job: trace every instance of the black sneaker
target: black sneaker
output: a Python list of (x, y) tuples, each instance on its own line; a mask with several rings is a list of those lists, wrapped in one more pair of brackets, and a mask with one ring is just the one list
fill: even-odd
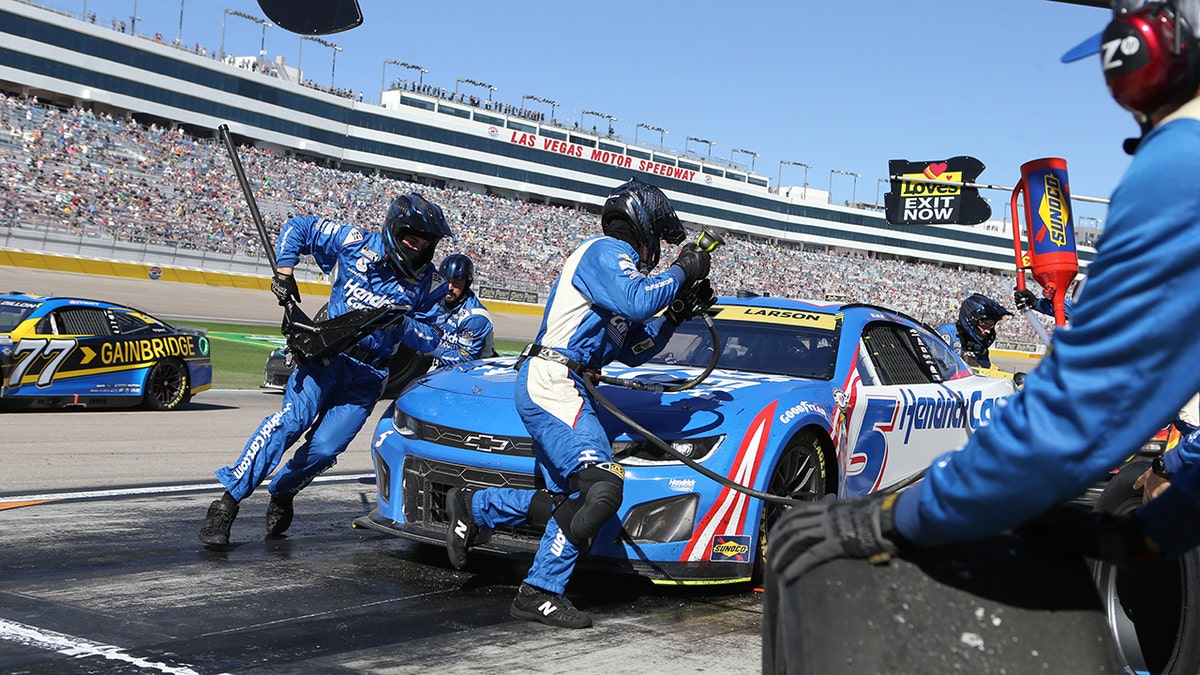
[(268, 505), (265, 518), (266, 530), (269, 535), (281, 535), (289, 528), (294, 516), (294, 511), (291, 499), (282, 499), (272, 496)]
[(199, 533), (199, 540), (209, 546), (224, 547), (229, 545), (231, 526), (239, 511), (239, 504), (218, 499), (213, 501), (207, 512), (205, 520)]
[(554, 627), (575, 628), (584, 628), (592, 626), (592, 620), (590, 615), (575, 608), (563, 595), (550, 593), (523, 582), (508, 612), (514, 618), (540, 622)]
[(451, 564), (458, 569), (465, 569), (467, 561), (467, 551), (474, 543), (480, 529), (474, 518), (471, 506), (475, 489), (467, 487), (456, 487), (449, 490), (446, 497), (447, 517), (449, 525), (447, 535), (447, 551)]

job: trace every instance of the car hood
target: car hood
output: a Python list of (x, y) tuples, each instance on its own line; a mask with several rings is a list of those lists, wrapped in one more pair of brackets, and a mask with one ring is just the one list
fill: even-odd
[[(638, 390), (602, 383), (597, 390), (622, 412), (665, 433), (687, 429), (691, 431), (725, 424), (727, 416), (742, 413), (755, 414), (771, 401), (785, 396), (790, 401), (805, 400), (820, 404), (832, 404), (831, 384), (826, 381), (717, 369), (695, 387), (681, 392), (665, 393)], [(398, 403), (407, 412), (426, 419), (442, 417), (451, 410), (492, 410), (502, 415), (511, 410), (511, 419), (517, 418), (512, 403), (517, 372), (513, 367), (515, 357), (505, 357), (439, 369), (420, 379), (404, 392)], [(703, 369), (678, 367), (665, 364), (650, 364), (634, 368), (618, 364), (604, 367), (604, 376), (665, 384), (678, 382), (697, 376)], [(472, 428), (497, 425), (508, 426), (497, 421), (473, 414)]]

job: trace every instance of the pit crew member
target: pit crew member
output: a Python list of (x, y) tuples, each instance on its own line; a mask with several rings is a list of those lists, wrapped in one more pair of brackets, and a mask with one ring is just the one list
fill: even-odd
[(960, 450), (936, 459), (921, 483), (894, 496), (865, 498), (793, 508), (770, 533), (771, 569), (787, 585), (818, 564), (836, 557), (884, 559), (906, 545), (925, 547), (988, 536), (1024, 523), (1071, 523), (1058, 530), (1059, 543), (1089, 557), (1121, 563), (1157, 556), (1177, 556), (1200, 544), (1200, 465), (1189, 464), (1173, 474), (1170, 487), (1134, 513), (1115, 516), (1077, 509), (1077, 518), (1064, 517), (1062, 502), (1077, 495), (1131, 455), (1200, 389), (1200, 341), (1193, 337), (1200, 326), (1200, 265), (1200, 192), (1194, 188), (1200, 178), (1200, 0), (1170, 0), (1162, 3), (1116, 0), (1113, 19), (1101, 35), (1069, 53), (1098, 53), (1110, 94), (1135, 117), (1144, 135), (1125, 144), (1134, 157), (1111, 198), (1107, 223), (1085, 286), (1074, 305), (1070, 327), (1055, 332), (1052, 349), (1003, 409)]
[(996, 338), (996, 325), (1003, 317), (1012, 314), (1007, 309), (991, 298), (975, 292), (963, 300), (960, 306), (957, 322), (941, 324), (936, 329), (956, 353), (963, 357), (969, 365), (990, 369), (991, 365), (989, 348)]
[(446, 257), (439, 266), (439, 272), (448, 284), (447, 294), (439, 304), (435, 316), (413, 326), (418, 330), (405, 334), (404, 343), (417, 351), (434, 357), (433, 367), (448, 366), (497, 355), (494, 349), (494, 328), (489, 312), (471, 289), (475, 267), (471, 259), (463, 254), (453, 254)]
[(548, 486), (543, 490), (454, 488), (447, 496), (449, 524), (447, 546), (452, 565), (465, 567), (466, 553), (481, 529), (532, 523), (546, 526), (534, 561), (510, 608), (510, 616), (559, 627), (582, 628), (593, 624), (590, 615), (575, 608), (563, 594), (580, 553), (587, 551), (595, 534), (617, 511), (622, 501), (623, 469), (613, 461), (610, 441), (597, 418), (595, 401), (582, 382), (614, 359), (632, 365), (642, 364), (664, 347), (677, 326), (692, 315), (669, 312), (665, 319), (651, 320), (680, 294), (694, 292), (696, 282), (711, 295), (707, 282), (711, 256), (694, 245), (685, 247), (665, 273), (651, 275), (660, 257), (660, 239), (678, 245), (686, 234), (666, 196), (659, 189), (634, 179), (617, 187), (608, 197), (601, 213), (603, 235), (589, 238), (569, 256), (551, 291), (535, 343), (526, 348), (520, 361), (515, 395), (518, 411), (532, 438), (536, 461)]
[[(227, 491), (210, 505), (198, 537), (204, 544), (216, 547), (228, 546), (231, 527), (241, 503), (275, 470), (286, 450), (304, 436), (304, 441), (268, 486), (271, 497), (265, 516), (268, 535), (282, 535), (294, 519), (293, 497), (320, 473), (330, 468), (362, 427), (382, 393), (387, 377), (389, 360), (403, 334), (412, 331), (414, 322), (406, 317), (400, 329), (372, 332), (326, 362), (301, 363), (288, 380), (280, 411), (267, 417), (250, 437), (237, 461), (215, 472)], [(381, 232), (365, 232), (360, 228), (312, 216), (293, 217), (284, 224), (277, 242), (277, 269), (271, 287), (281, 304), (301, 301), (292, 268), (301, 254), (311, 254), (326, 275), (336, 267), (329, 302), (330, 319), (356, 309), (398, 304), (410, 305), (414, 314), (430, 311), (445, 294), (445, 285), (430, 263), (439, 239), (452, 234), (440, 208), (415, 193), (395, 198), (388, 208)]]

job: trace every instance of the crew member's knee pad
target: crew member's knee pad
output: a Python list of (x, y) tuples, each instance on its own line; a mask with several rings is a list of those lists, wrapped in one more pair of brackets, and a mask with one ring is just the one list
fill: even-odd
[(578, 491), (578, 496), (566, 500), (554, 512), (554, 518), (569, 541), (582, 551), (588, 548), (592, 539), (607, 520), (615, 515), (621, 504), (623, 495), (623, 468), (615, 462), (588, 465), (570, 477), (572, 492)]
[(547, 524), (557, 508), (567, 499), (567, 495), (560, 493), (555, 493), (542, 489), (535, 493), (531, 501), (527, 517), (527, 523), (534, 526), (541, 527)]

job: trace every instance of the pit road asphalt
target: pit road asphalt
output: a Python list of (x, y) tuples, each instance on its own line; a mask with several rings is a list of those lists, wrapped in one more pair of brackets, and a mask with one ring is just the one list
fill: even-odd
[[(369, 454), (370, 431), (386, 406), (381, 404), (339, 463), (297, 497), (297, 517), (287, 536), (268, 540), (262, 527), (267, 495), (262, 488), (243, 502), (228, 551), (208, 551), (195, 537), (209, 502), (221, 493), (211, 472), (233, 460), (260, 419), (278, 410), (279, 394), (254, 390), (202, 392), (179, 411), (67, 411), (2, 413), (4, 468), (0, 473), (0, 664), (2, 673), (473, 673), (477, 672), (598, 673), (760, 672), (761, 595), (744, 585), (680, 589), (656, 586), (635, 578), (578, 572), (567, 591), (578, 606), (593, 613), (597, 626), (575, 632), (513, 620), (506, 612), (528, 562), (477, 557), (466, 572), (452, 569), (442, 549), (350, 527), (353, 520), (374, 508), (375, 490)], [(167, 318), (276, 322), (279, 309), (270, 293), (146, 280), (130, 280), (0, 267), (0, 289), (115, 300)], [(529, 340), (539, 317), (496, 315), (498, 335)]]

